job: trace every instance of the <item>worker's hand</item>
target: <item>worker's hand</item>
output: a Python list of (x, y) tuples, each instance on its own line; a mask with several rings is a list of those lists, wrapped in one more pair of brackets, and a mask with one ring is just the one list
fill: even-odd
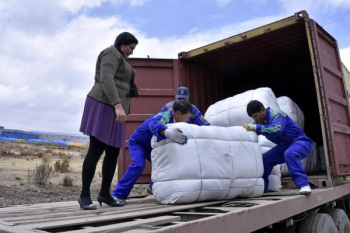
[(126, 114), (121, 104), (122, 103), (119, 103), (114, 106), (116, 115), (117, 116), (116, 121), (119, 122), (125, 122), (126, 120)]
[(182, 132), (179, 128), (173, 128), (169, 129), (166, 129), (164, 133), (165, 137), (170, 140), (176, 142), (180, 144), (184, 144), (187, 143), (187, 138)]
[(256, 124), (247, 124), (243, 125), (244, 128), (248, 131), (256, 131)]

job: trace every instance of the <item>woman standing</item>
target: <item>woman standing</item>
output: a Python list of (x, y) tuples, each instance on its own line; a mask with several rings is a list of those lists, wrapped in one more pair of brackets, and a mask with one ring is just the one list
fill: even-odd
[(133, 53), (138, 41), (131, 33), (125, 32), (117, 36), (114, 45), (102, 51), (97, 59), (94, 85), (88, 94), (85, 104), (80, 130), (83, 133), (90, 136), (90, 143), (88, 151), (83, 164), (82, 175), (82, 190), (78, 201), (82, 209), (87, 210), (95, 210), (96, 206), (92, 202), (90, 194), (90, 186), (95, 173), (97, 162), (104, 151), (105, 155), (102, 167), (102, 183), (100, 192), (97, 200), (102, 207), (102, 202), (110, 206), (122, 206), (121, 202), (114, 200), (110, 194), (110, 187), (115, 171), (120, 148), (124, 149), (125, 145), (125, 126), (126, 116), (129, 112), (130, 106), (130, 92), (135, 80), (135, 72), (126, 59)]

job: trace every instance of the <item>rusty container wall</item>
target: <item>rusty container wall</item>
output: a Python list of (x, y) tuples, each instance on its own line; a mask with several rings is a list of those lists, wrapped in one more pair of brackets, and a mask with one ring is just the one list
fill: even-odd
[(343, 65), (342, 64), (342, 69), (345, 83), (347, 92), (347, 97), (350, 98), (350, 73), (348, 69)]
[(224, 93), (221, 89), (225, 86), (223, 82), (223, 76), (215, 71), (208, 68), (202, 66), (194, 62), (189, 62), (187, 63), (182, 63), (180, 69), (180, 84), (189, 88), (190, 93), (190, 97), (189, 101), (198, 107), (199, 110), (204, 114), (208, 106), (212, 105), (217, 100), (221, 99), (225, 97)]
[[(178, 64), (178, 60), (166, 59), (145, 59), (137, 58), (128, 60), (136, 72), (136, 84), (139, 90), (139, 98), (132, 98), (131, 105), (130, 114), (127, 118), (126, 127), (126, 147), (119, 156), (118, 165), (118, 180), (120, 180), (131, 162), (128, 146), (128, 139), (136, 128), (147, 119), (156, 113), (158, 113), (165, 104), (173, 99), (177, 88), (179, 85)], [(149, 162), (147, 162), (145, 170), (136, 183), (148, 183), (151, 179), (151, 166)]]
[(324, 116), (325, 136), (327, 143), (328, 151), (328, 156), (331, 168), (331, 173), (333, 177), (346, 175), (350, 175), (350, 160), (349, 156), (350, 148), (350, 121), (348, 100), (342, 70), (342, 65), (339, 54), (339, 50), (337, 45), (337, 41), (319, 25), (314, 21), (310, 19), (310, 28), (313, 52), (315, 58), (317, 71), (316, 76), (320, 88), (322, 108)]

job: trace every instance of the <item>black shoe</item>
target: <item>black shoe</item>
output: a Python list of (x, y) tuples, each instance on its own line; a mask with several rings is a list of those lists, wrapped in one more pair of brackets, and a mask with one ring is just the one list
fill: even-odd
[(83, 206), (81, 197), (79, 197), (78, 202), (80, 204), (80, 208), (84, 210), (95, 210), (97, 209), (95, 205), (91, 202), (91, 204), (84, 205)]
[(97, 199), (97, 200), (102, 208), (102, 203), (104, 203), (111, 207), (116, 207), (123, 206), (123, 204), (121, 202), (117, 201), (110, 196), (110, 198), (106, 198), (100, 195), (99, 195)]

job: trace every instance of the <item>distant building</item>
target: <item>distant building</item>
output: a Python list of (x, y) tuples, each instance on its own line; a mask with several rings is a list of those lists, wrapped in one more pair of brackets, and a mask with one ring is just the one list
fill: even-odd
[(48, 132), (32, 131), (30, 132), (35, 133), (39, 135), (39, 139), (44, 140), (50, 140), (67, 142), (84, 143), (88, 144), (89, 142), (89, 137), (85, 135), (81, 134), (74, 134), (62, 133)]
[(39, 135), (37, 134), (26, 131), (19, 130), (7, 129), (3, 129), (3, 130), (0, 136), (3, 137), (10, 138), (23, 139), (27, 140), (34, 139), (39, 139)]
[(0, 126), (0, 137), (12, 138), (29, 140), (32, 139), (38, 139), (45, 140), (58, 141), (67, 142), (80, 143), (89, 144), (89, 137), (85, 135), (81, 134), (58, 133), (52, 132), (30, 131), (26, 131), (10, 129), (3, 129), (5, 128)]

